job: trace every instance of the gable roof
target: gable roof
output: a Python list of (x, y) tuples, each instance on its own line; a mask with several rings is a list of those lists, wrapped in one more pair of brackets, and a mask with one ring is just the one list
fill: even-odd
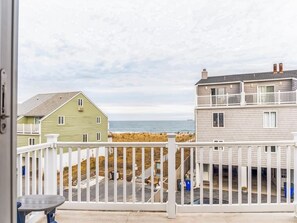
[(18, 106), (18, 116), (36, 116), (41, 117), (45, 116), (49, 114), (61, 106), (75, 96), (82, 92), (78, 91), (76, 92), (64, 92), (58, 93), (40, 94), (36, 95), (24, 102)]
[(230, 75), (216, 76), (211, 76), (206, 79), (202, 79), (197, 82), (196, 85), (203, 84), (217, 83), (236, 82), (254, 81), (261, 80), (269, 80), (278, 79), (293, 78), (297, 78), (297, 70), (291, 70), (289, 71), (284, 71), (283, 74), (273, 74), (273, 72), (263, 72), (257, 73), (237, 74)]

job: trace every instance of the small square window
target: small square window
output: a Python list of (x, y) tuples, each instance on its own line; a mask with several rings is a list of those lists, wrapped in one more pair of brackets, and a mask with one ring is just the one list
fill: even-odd
[(269, 148), (270, 148), (270, 152), (272, 153), (276, 153), (276, 146), (265, 146), (265, 153), (267, 153)]
[(35, 145), (35, 138), (29, 138), (28, 141), (28, 145)]
[[(224, 147), (220, 146), (221, 147), (215, 146), (213, 148), (214, 151), (220, 151), (218, 150), (224, 151)], [(225, 142), (222, 140), (215, 140), (212, 142), (216, 143)]]

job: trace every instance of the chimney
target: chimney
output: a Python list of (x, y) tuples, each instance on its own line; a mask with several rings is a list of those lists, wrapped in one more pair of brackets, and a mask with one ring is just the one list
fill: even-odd
[(279, 63), (279, 73), (282, 74), (283, 74), (283, 63)]
[(206, 69), (204, 68), (202, 72), (201, 73), (201, 79), (207, 79), (208, 77), (208, 73)]
[(273, 64), (273, 74), (277, 74), (277, 64)]

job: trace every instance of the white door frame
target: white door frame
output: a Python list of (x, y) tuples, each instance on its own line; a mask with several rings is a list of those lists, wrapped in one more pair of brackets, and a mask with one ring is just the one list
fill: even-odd
[[(4, 100), (4, 106), (0, 105), (0, 113), (5, 114), (5, 116), (0, 117), (1, 121), (6, 127), (0, 130), (0, 180), (0, 214), (1, 222), (9, 222), (16, 223), (16, 131), (17, 97), (17, 43), (18, 21), (18, 0), (1, 0), (0, 3), (0, 69), (2, 72), (2, 83), (5, 88), (5, 95), (0, 98)], [(3, 111), (2, 107), (6, 108)]]

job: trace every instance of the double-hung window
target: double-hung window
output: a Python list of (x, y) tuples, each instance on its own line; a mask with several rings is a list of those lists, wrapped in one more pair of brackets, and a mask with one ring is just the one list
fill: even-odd
[(96, 137), (97, 141), (101, 141), (101, 133), (99, 132), (97, 132)]
[(83, 134), (83, 139), (82, 137), (83, 141), (82, 139), (83, 142), (88, 142), (88, 134)]
[(28, 141), (28, 145), (35, 145), (35, 138), (29, 138)]
[(96, 123), (99, 124), (101, 123), (101, 117), (99, 115), (96, 119)]
[(79, 98), (78, 101), (78, 106), (83, 107), (83, 99)]
[(276, 121), (277, 117), (276, 116), (276, 112), (264, 112), (263, 117), (263, 128), (276, 128)]
[(224, 113), (213, 113), (213, 127), (224, 127)]
[(58, 125), (65, 125), (65, 116), (59, 116), (58, 119)]

